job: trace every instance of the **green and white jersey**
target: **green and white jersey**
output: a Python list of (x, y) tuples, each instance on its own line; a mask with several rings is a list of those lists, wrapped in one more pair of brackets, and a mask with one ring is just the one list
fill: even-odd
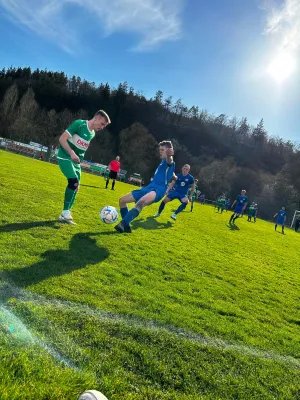
[(256, 214), (257, 209), (255, 205), (250, 205), (249, 210), (249, 216), (253, 216), (253, 218)]
[[(95, 134), (94, 130), (92, 131), (89, 130), (87, 120), (76, 120), (65, 130), (70, 136), (67, 141), (70, 147), (81, 160), (83, 159), (85, 153), (89, 146), (91, 140), (94, 138)], [(58, 150), (57, 159), (71, 159), (69, 154), (61, 145)]]
[[(195, 190), (193, 194), (192, 199), (194, 202), (197, 198), (197, 195), (198, 187), (199, 186), (195, 185)], [(190, 196), (191, 192), (191, 188), (189, 188), (188, 192), (188, 196)]]

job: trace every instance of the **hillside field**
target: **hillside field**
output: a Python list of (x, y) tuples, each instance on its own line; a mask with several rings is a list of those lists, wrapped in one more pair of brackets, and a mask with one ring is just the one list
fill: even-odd
[(133, 234), (119, 234), (110, 226), (99, 221), (99, 210), (106, 205), (118, 206), (119, 197), (133, 189), (129, 184), (117, 182), (115, 191), (106, 190), (103, 177), (83, 173), (81, 185), (73, 211), (75, 226), (58, 223), (57, 219), (61, 211), (66, 182), (57, 165), (0, 151), (0, 400), (75, 400), (85, 389), (98, 389), (110, 400), (147, 400), (300, 399), (300, 262), (299, 251), (300, 235), (289, 229), (283, 235), (274, 231), (274, 225), (259, 219), (250, 224), (245, 216), (237, 221), (238, 229), (231, 229), (228, 222), (231, 213), (217, 214), (213, 207), (196, 203), (193, 214), (187, 208), (174, 222), (170, 217), (178, 202), (169, 203), (161, 217), (154, 219), (158, 204), (146, 208), (132, 224)]

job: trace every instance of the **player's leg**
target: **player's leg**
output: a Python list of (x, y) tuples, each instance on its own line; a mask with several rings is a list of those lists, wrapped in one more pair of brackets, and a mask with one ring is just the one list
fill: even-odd
[(284, 234), (284, 224), (282, 224), (282, 234)]
[(184, 210), (189, 202), (188, 198), (187, 197), (186, 195), (185, 197), (184, 197), (180, 199), (181, 203), (177, 210), (176, 210), (171, 216), (172, 219), (176, 220), (176, 216), (182, 211)]
[(77, 194), (79, 190), (81, 177), (81, 168), (79, 167), (80, 168), (75, 168), (76, 170), (76, 172), (78, 183), (73, 195), (69, 208), (71, 211), (71, 207), (72, 208), (76, 198)]
[(65, 190), (63, 211), (59, 217), (59, 220), (62, 222), (72, 223), (72, 217), (70, 211), (74, 201), (73, 200), (74, 195), (79, 183), (76, 170), (80, 170), (80, 164), (76, 169), (74, 164), (72, 160), (64, 159), (58, 159), (59, 168), (67, 179), (68, 180), (68, 184)]
[(277, 229), (277, 222), (275, 225), (275, 232)]
[[(126, 232), (131, 232), (131, 229), (130, 224), (140, 213), (144, 207), (149, 205), (153, 203), (155, 201), (156, 197), (156, 193), (153, 189), (152, 191), (148, 192), (138, 199), (136, 198), (140, 195), (138, 194), (133, 194), (132, 197), (136, 202), (136, 206), (131, 209), (126, 215), (123, 219), (115, 228), (117, 231), (121, 233)], [(146, 193), (147, 188), (139, 190), (131, 192), (133, 193), (136, 192), (141, 192), (140, 194)]]
[(241, 213), (237, 213), (236, 211), (235, 215), (236, 213), (235, 218), (234, 216), (232, 223), (233, 221), (233, 225), (235, 223), (236, 219), (237, 219), (243, 215)]
[(112, 185), (111, 190), (114, 190), (115, 183), (115, 179), (112, 180)]
[(190, 212), (192, 212), (194, 207), (194, 202), (195, 202), (192, 198), (191, 205)]
[(109, 175), (106, 180), (106, 187), (105, 187), (107, 190), (108, 186), (110, 180)]
[(230, 225), (232, 223), (234, 218), (236, 214), (235, 211), (231, 216), (229, 222)]
[[(119, 201), (120, 211), (122, 219), (126, 216), (128, 212), (128, 208), (127, 203), (130, 203), (135, 202), (135, 198), (132, 193), (129, 193), (120, 198)], [(134, 192), (136, 192), (135, 190)]]
[(159, 217), (161, 213), (162, 213), (164, 209), (166, 204), (171, 201), (174, 200), (168, 196), (170, 195), (167, 195), (162, 201), (160, 204), (158, 211), (154, 216), (155, 217)]

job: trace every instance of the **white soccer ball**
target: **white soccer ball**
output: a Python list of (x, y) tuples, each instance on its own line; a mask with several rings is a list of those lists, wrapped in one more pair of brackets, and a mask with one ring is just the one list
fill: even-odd
[(118, 211), (112, 206), (105, 206), (100, 212), (100, 218), (104, 223), (109, 224), (115, 223), (118, 219)]
[(78, 400), (108, 400), (102, 393), (96, 390), (89, 390), (87, 391), (86, 391), (79, 396)]

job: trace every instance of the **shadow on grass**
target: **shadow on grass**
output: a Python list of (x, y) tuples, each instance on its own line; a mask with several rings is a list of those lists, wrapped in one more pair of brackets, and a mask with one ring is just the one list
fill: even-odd
[(80, 184), (81, 187), (86, 187), (90, 188), (103, 189), (103, 187), (98, 186), (94, 186), (90, 185)]
[(3, 270), (4, 277), (18, 286), (23, 287), (38, 283), (46, 279), (56, 276), (60, 276), (69, 274), (73, 271), (83, 268), (90, 264), (98, 264), (105, 260), (109, 255), (109, 251), (105, 248), (98, 246), (96, 240), (93, 236), (97, 236), (100, 234), (98, 233), (85, 232), (87, 233), (78, 233), (73, 236), (70, 242), (69, 250), (48, 250), (41, 255), (42, 260), (28, 267), (9, 270)]
[(57, 220), (52, 220), (48, 221), (35, 221), (31, 222), (13, 223), (0, 226), (0, 233), (5, 232), (12, 232), (16, 231), (25, 230), (38, 227), (51, 227), (55, 229), (59, 229), (62, 224)]
[(171, 228), (173, 225), (170, 221), (166, 222), (160, 222), (159, 219), (154, 218), (149, 216), (149, 217), (138, 220), (133, 221), (131, 225), (133, 229), (141, 228), (144, 229), (148, 230), (165, 229)]
[(229, 229), (235, 231), (235, 230), (237, 231), (241, 229), (236, 225), (232, 223), (229, 223), (225, 225), (229, 228)]

